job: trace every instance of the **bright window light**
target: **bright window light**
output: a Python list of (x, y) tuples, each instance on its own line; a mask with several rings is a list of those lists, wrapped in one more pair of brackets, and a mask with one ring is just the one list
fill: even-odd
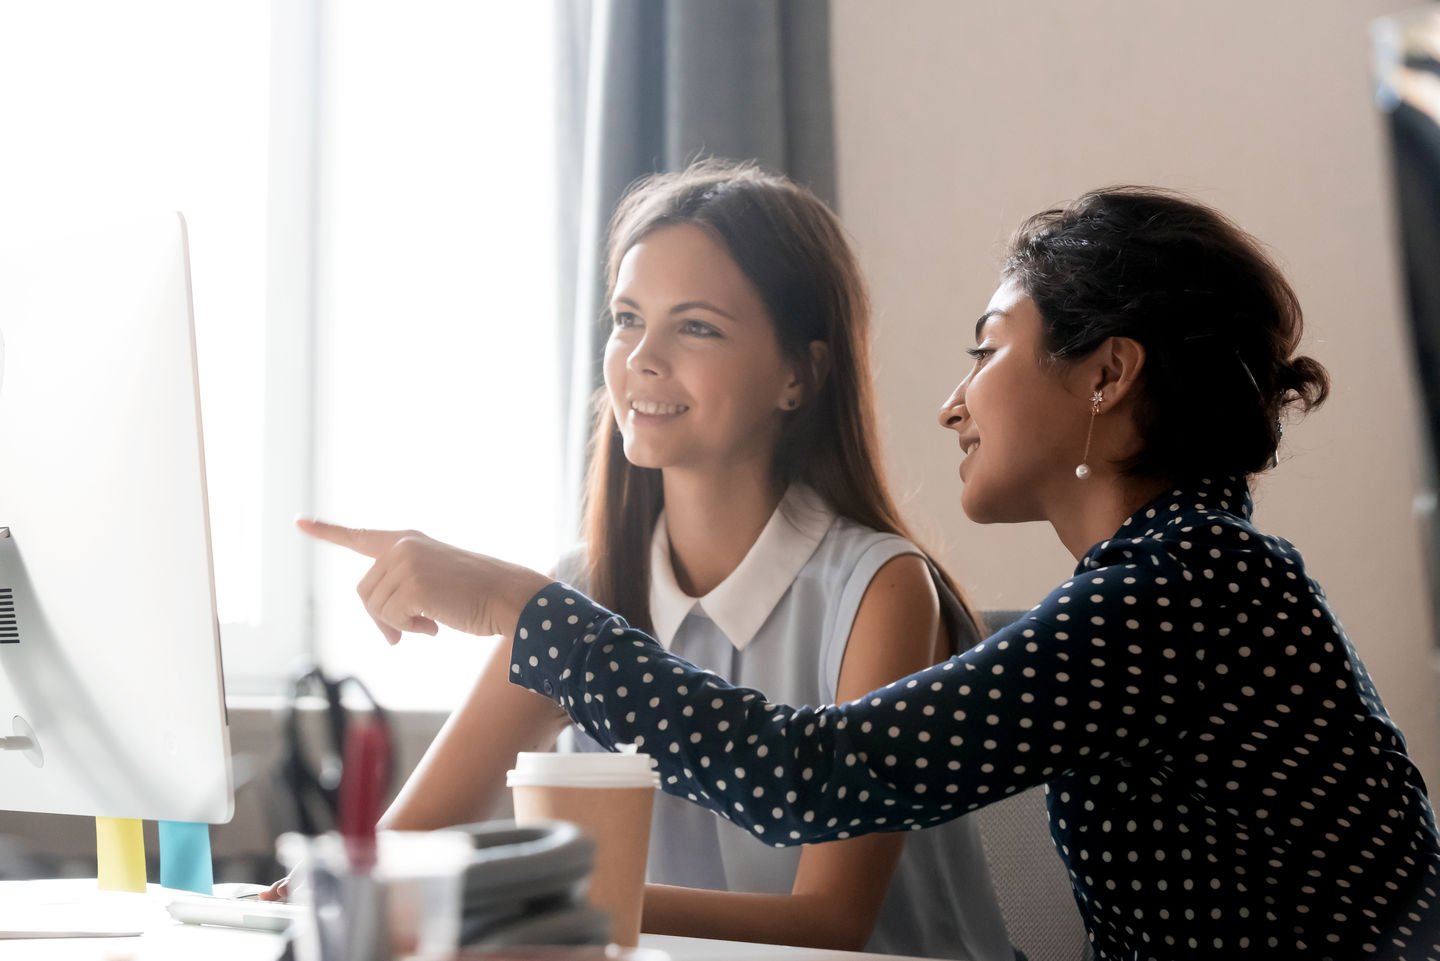
[[(332, 670), (360, 673), (391, 706), (445, 706), (460, 698), (492, 644), (469, 637), (414, 638), (395, 650), (385, 645), (353, 594), (366, 562), (322, 544), (311, 553), (281, 514), (300, 510), (354, 525), (413, 527), (472, 548), (547, 569), (561, 548), (554, 260), (554, 14), (552, 3), (493, 4), (435, 0), (406, 4), (327, 0), (210, 4), (179, 1), (0, 3), (0, 222), (67, 226), (134, 211), (181, 210), (189, 222), (216, 577), (230, 690), (272, 690), (312, 651)], [(315, 361), (273, 367), (290, 343), (314, 343)], [(308, 341), (286, 325), (267, 350), (267, 323), (315, 325)], [(282, 270), (308, 257), (312, 235), (315, 273)], [(294, 588), (275, 604), (276, 582)], [(320, 42), (305, 39), (312, 20)]]
[[(347, 3), (329, 4), (323, 22), (319, 194), (316, 511), (324, 518), (355, 526), (417, 528), (442, 539), (545, 569), (552, 565), (560, 543), (555, 277), (553, 25), (551, 3)], [(492, 645), (465, 636), (411, 637), (395, 650), (386, 645), (353, 592), (369, 562), (325, 546), (316, 552), (316, 627), (325, 663), (363, 675), (382, 700), (392, 704), (453, 703), (467, 689)]]
[(181, 210), (189, 232), (218, 601), (222, 624), (257, 622), (261, 564), (259, 526), (264, 449), (262, 432), (270, 22), (268, 3), (198, 4), (184, 0), (141, 0), (124, 3), (11, 3), (0, 5), (0, 129), (0, 221), (10, 228), (31, 222), (56, 232), (143, 212)]

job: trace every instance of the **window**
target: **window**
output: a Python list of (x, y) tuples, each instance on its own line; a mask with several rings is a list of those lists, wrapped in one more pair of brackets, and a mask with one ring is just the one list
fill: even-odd
[(62, 231), (142, 211), (180, 210), (186, 217), (190, 243), (218, 601), (223, 623), (254, 623), (260, 621), (260, 518), (265, 446), (260, 416), (263, 381), (270, 20), (266, 6), (254, 4), (198, 5), (178, 0), (139, 4), (6, 4), (0, 19), (0, 125), (6, 144), (0, 155), (0, 221)]
[[(327, 519), (356, 526), (417, 528), (447, 541), (547, 569), (559, 548), (559, 416), (555, 386), (553, 29), (550, 4), (419, 3), (405, 6), (348, 2), (329, 5), (324, 33), (319, 153), (316, 510)], [(390, 650), (358, 602), (353, 589), (369, 562), (322, 545), (316, 554), (316, 628), (325, 662), (364, 675), (386, 703), (451, 702), (467, 689), (491, 644), (464, 636), (413, 637)]]
[(138, 0), (130, 3), (6, 4), (0, 11), (0, 131), (0, 220), (68, 227), (125, 211), (179, 209), (189, 225), (217, 590), (229, 688), (234, 692), (274, 689), (297, 664), (318, 652), (333, 669), (362, 673), (382, 700), (398, 705), (450, 703), (466, 688), (489, 644), (472, 638), (417, 638), (391, 651), (365, 615), (352, 590), (366, 563), (327, 546), (305, 544), (289, 522), (300, 511), (359, 526), (404, 526), (536, 566), (549, 566), (563, 539), (557, 523), (559, 415), (555, 395), (552, 6), (548, 4), (302, 2), (197, 4), (176, 0)]

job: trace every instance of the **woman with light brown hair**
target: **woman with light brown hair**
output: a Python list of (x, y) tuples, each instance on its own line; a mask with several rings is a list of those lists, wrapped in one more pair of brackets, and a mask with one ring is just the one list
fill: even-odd
[[(799, 703), (843, 703), (965, 648), (980, 638), (976, 617), (948, 577), (911, 539), (882, 478), (869, 367), (869, 302), (861, 275), (839, 222), (811, 192), (750, 165), (711, 161), (637, 182), (617, 208), (609, 241), (605, 388), (598, 394), (582, 548), (561, 560), (556, 573), (661, 639), (671, 652), (737, 683), (762, 687), (773, 697)], [(863, 838), (798, 849), (777, 849), (678, 797), (657, 796), (643, 925), (650, 932), (990, 961), (1013, 957), (994, 899), (976, 827), (964, 819), (924, 837)], [(509, 660), (502, 649), (446, 726), (385, 818), (385, 826), (417, 830), (487, 817), (517, 752), (547, 745), (568, 723), (553, 703), (508, 684)], [(592, 740), (567, 730), (561, 748), (598, 749)]]

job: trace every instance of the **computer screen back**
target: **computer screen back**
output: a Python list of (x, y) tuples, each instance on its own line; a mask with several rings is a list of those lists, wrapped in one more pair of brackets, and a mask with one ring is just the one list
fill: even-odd
[(0, 735), (33, 735), (38, 751), (0, 751), (0, 809), (166, 820), (223, 822), (232, 815), (233, 793), (210, 546), (184, 218), (174, 214), (62, 236), (0, 236), (0, 529), (0, 606), (8, 598), (13, 611), (0, 630)]

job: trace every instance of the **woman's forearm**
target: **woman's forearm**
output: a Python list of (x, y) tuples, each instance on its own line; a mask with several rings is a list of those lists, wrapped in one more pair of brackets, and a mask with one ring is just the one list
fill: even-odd
[(489, 818), (505, 788), (505, 772), (513, 765), (518, 751), (544, 749), (567, 722), (554, 704), (506, 681), (508, 665), (503, 647), (495, 652), (461, 706), (451, 715), (383, 817), (381, 826), (397, 830), (431, 830)]
[(828, 894), (778, 895), (731, 892), (648, 884), (645, 889), (643, 930), (648, 933), (857, 951), (864, 949), (874, 922), (873, 912), (856, 912), (851, 905)]

